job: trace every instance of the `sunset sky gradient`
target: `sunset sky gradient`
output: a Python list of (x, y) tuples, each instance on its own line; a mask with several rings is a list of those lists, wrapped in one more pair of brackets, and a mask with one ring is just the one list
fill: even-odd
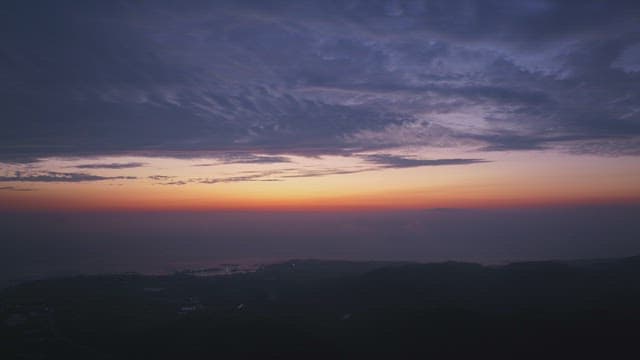
[(640, 202), (640, 15), (638, 1), (525, 1), (216, 1), (3, 2), (0, 28), (0, 73), (2, 97), (2, 130), (0, 134), (0, 211), (101, 210), (365, 210), (561, 206), (587, 204), (636, 204)]

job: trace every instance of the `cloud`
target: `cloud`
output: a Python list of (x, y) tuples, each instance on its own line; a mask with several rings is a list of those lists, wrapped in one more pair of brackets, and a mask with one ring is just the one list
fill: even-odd
[(290, 162), (290, 159), (284, 156), (264, 156), (249, 154), (241, 154), (237, 156), (232, 156), (224, 158), (224, 162), (228, 164), (236, 163), (243, 164), (262, 164), (281, 163), (285, 163)]
[(319, 177), (333, 175), (341, 175), (352, 174), (371, 171), (379, 170), (379, 168), (369, 167), (359, 167), (357, 168), (335, 169), (332, 168), (328, 169), (305, 169), (299, 170), (293, 173), (281, 176), (284, 178), (298, 178), (315, 177)]
[(148, 176), (149, 179), (161, 181), (162, 180), (168, 180), (172, 178), (175, 178), (175, 176), (156, 175), (155, 175), (151, 175), (153, 176)]
[[(22, 163), (53, 156), (91, 156), (140, 154), (195, 158), (200, 154), (263, 154), (230, 156), (219, 161), (256, 164), (287, 162), (287, 155), (353, 154), (408, 145), (459, 147), (471, 144), (481, 150), (504, 151), (549, 148), (565, 151), (567, 143), (600, 141), (605, 145), (591, 148), (604, 154), (621, 147), (618, 139), (640, 137), (640, 74), (637, 70), (638, 45), (637, 16), (640, 6), (636, 0), (614, 2), (541, 0), (477, 2), (452, 0), (448, 1), (334, 1), (279, 2), (266, 6), (259, 2), (195, 2), (175, 7), (164, 4), (124, 1), (118, 6), (93, 2), (78, 4), (43, 4), (38, 11), (22, 3), (0, 13), (5, 29), (0, 38), (3, 121), (0, 136), (0, 161)], [(417, 131), (422, 136), (399, 136), (405, 129), (428, 126)], [(445, 137), (426, 136), (437, 127)]]
[(219, 178), (194, 179), (191, 181), (203, 184), (231, 183), (234, 182), (260, 181), (268, 180), (270, 179), (262, 179), (264, 178), (283, 173), (279, 170), (274, 171), (256, 172), (256, 173), (245, 175)]
[(136, 179), (136, 177), (128, 176), (101, 176), (84, 173), (72, 173), (50, 172), (46, 172), (23, 175), (21, 172), (16, 172), (14, 176), (0, 176), (0, 182), (69, 182), (73, 183), (78, 182), (99, 181), (108, 180), (131, 180)]
[(130, 162), (128, 163), (106, 163), (84, 164), (74, 166), (80, 169), (122, 169), (142, 167), (146, 165), (146, 163), (138, 162)]
[(25, 188), (10, 186), (0, 186), (0, 192), (1, 190), (10, 191), (14, 191), (23, 192), (36, 191), (36, 189), (30, 188)]
[(326, 168), (310, 169), (306, 168), (300, 169), (293, 168), (277, 170), (263, 171), (247, 171), (245, 175), (234, 176), (215, 178), (191, 178), (183, 180), (160, 183), (163, 185), (186, 185), (191, 183), (206, 184), (234, 183), (237, 182), (277, 182), (292, 178), (320, 177), (325, 176), (351, 174), (379, 170), (379, 167), (356, 167), (354, 168), (345, 168), (341, 169), (331, 168)]
[[(282, 179), (274, 178), (273, 177), (291, 170), (290, 169), (283, 170), (257, 171), (244, 171), (245, 175), (234, 176), (215, 178), (191, 178), (180, 180), (164, 182), (158, 183), (162, 185), (184, 185), (197, 183), (198, 184), (209, 184), (228, 183), (239, 182), (262, 181), (268, 182), (273, 181), (279, 181)], [(170, 177), (157, 176), (152, 179), (159, 180), (168, 180)]]
[(627, 72), (640, 72), (640, 41), (626, 48), (619, 56), (611, 65), (616, 68), (620, 69)]
[(215, 158), (221, 162), (219, 163), (202, 163), (192, 165), (195, 167), (204, 167), (215, 166), (223, 164), (263, 164), (286, 163), (291, 161), (287, 156), (277, 156), (259, 155), (248, 153), (225, 153), (223, 154), (210, 155), (209, 157)]
[(362, 157), (370, 162), (380, 165), (386, 168), (404, 168), (428, 166), (464, 165), (483, 163), (488, 161), (481, 159), (467, 159), (463, 158), (445, 159), (417, 159), (385, 154), (376, 154), (374, 155), (366, 155)]
[(218, 178), (192, 178), (184, 181), (167, 183), (164, 183), (168, 185), (185, 185), (189, 183), (211, 184), (241, 182), (264, 181), (281, 181), (286, 179), (299, 178), (320, 177), (334, 175), (345, 175), (380, 170), (390, 168), (404, 168), (426, 166), (467, 165), (487, 162), (486, 160), (480, 159), (417, 159), (385, 154), (373, 154), (371, 155), (359, 155), (359, 157), (374, 165), (351, 166), (342, 168), (329, 168), (325, 167), (311, 168), (306, 167), (298, 168), (292, 168), (264, 171), (246, 171), (244, 175)]
[(190, 182), (188, 181), (179, 180), (177, 181), (173, 181), (162, 183), (159, 184), (163, 185), (175, 185), (179, 186), (186, 185)]

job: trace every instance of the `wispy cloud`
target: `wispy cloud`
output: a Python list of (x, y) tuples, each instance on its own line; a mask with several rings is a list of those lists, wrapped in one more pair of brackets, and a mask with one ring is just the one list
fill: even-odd
[(373, 155), (365, 155), (362, 157), (369, 162), (377, 164), (387, 168), (408, 168), (413, 167), (436, 166), (459, 165), (467, 165), (487, 162), (487, 160), (470, 158), (434, 159), (418, 159), (386, 154), (375, 154)]
[(270, 180), (268, 179), (262, 179), (264, 178), (283, 173), (279, 170), (274, 171), (256, 172), (257, 173), (247, 175), (218, 178), (194, 179), (194, 183), (195, 182), (202, 184), (232, 183), (233, 182), (259, 181)]
[(333, 169), (322, 168), (324, 169), (301, 169), (289, 174), (281, 176), (284, 178), (297, 178), (314, 177), (318, 177), (334, 175), (341, 175), (352, 174), (371, 171), (380, 170), (376, 167), (357, 167), (355, 168)]
[(298, 169), (292, 168), (260, 172), (261, 171), (243, 171), (244, 175), (212, 178), (188, 178), (190, 179), (159, 183), (163, 185), (184, 185), (196, 183), (199, 184), (216, 184), (242, 182), (277, 182), (292, 178), (318, 177), (332, 175), (350, 174), (376, 170), (377, 168), (370, 167), (366, 168), (359, 167), (354, 169), (306, 169), (308, 168)]
[(84, 164), (74, 166), (80, 169), (122, 169), (135, 168), (142, 167), (146, 165), (146, 163), (140, 162), (130, 162), (126, 163), (104, 163)]
[[(482, 159), (464, 158), (442, 159), (418, 159), (386, 154), (358, 155), (369, 164), (367, 165), (357, 165), (339, 168), (333, 167), (290, 167), (282, 169), (263, 171), (240, 171), (239, 175), (233, 176), (209, 178), (192, 178), (168, 182), (162, 182), (161, 185), (186, 185), (190, 183), (210, 184), (262, 181), (268, 182), (275, 181), (283, 181), (287, 179), (302, 178), (321, 177), (335, 175), (346, 175), (395, 168), (404, 168), (428, 166), (467, 165), (482, 163), (488, 161)], [(160, 181), (168, 180), (168, 177), (156, 176), (148, 178)]]
[(191, 181), (178, 180), (176, 181), (172, 181), (168, 182), (160, 183), (160, 185), (174, 185), (179, 186), (186, 185)]
[(30, 188), (25, 188), (10, 186), (2, 186), (1, 185), (0, 190), (9, 191), (27, 192), (32, 191), (36, 191), (36, 189)]
[(227, 154), (220, 159), (225, 163), (230, 164), (236, 163), (241, 164), (261, 164), (282, 163), (286, 163), (290, 162), (290, 158), (283, 156), (269, 156), (265, 155), (245, 154)]
[(14, 176), (0, 176), (0, 182), (67, 182), (71, 183), (80, 182), (96, 181), (111, 180), (131, 180), (136, 179), (136, 177), (128, 176), (102, 176), (84, 173), (72, 173), (52, 172), (48, 172), (29, 174), (23, 174), (20, 172), (16, 172)]
[(170, 179), (175, 178), (175, 176), (157, 175), (151, 175), (153, 176), (148, 176), (149, 179), (159, 181), (165, 181)]
[(215, 156), (209, 155), (219, 161), (215, 163), (202, 163), (192, 165), (195, 167), (207, 167), (225, 164), (268, 164), (287, 163), (291, 161), (288, 157), (284, 156), (258, 155), (249, 153), (223, 153)]

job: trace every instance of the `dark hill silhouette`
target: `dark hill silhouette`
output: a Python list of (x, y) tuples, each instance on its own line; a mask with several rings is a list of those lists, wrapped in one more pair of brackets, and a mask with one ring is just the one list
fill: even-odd
[(165, 359), (231, 356), (239, 357), (294, 358), (398, 357), (435, 356), (441, 358), (475, 357), (514, 358), (614, 358), (634, 348), (640, 319), (640, 256), (621, 259), (527, 262), (493, 266), (455, 262), (425, 264), (409, 263), (296, 260), (261, 267), (255, 272), (212, 277), (196, 276), (199, 271), (163, 276), (119, 274), (52, 279), (26, 283), (3, 290), (0, 294), (0, 333), (2, 358), (70, 359), (75, 358), (133, 359), (142, 358)]

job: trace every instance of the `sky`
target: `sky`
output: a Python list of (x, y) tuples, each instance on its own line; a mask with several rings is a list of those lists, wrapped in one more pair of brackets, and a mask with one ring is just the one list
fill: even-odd
[(241, 1), (6, 1), (0, 5), (0, 207), (2, 214), (108, 212), (112, 214), (226, 212), (297, 213), (388, 212), (470, 209), (615, 208), (627, 216), (636, 215), (640, 199), (640, 9), (639, 1), (470, 0), (396, 1)]
[(0, 205), (3, 210), (195, 209), (363, 209), (522, 206), (640, 202), (640, 7), (636, 1), (446, 1), (109, 1), (3, 2), (0, 12), (0, 72), (3, 112), (0, 136)]

